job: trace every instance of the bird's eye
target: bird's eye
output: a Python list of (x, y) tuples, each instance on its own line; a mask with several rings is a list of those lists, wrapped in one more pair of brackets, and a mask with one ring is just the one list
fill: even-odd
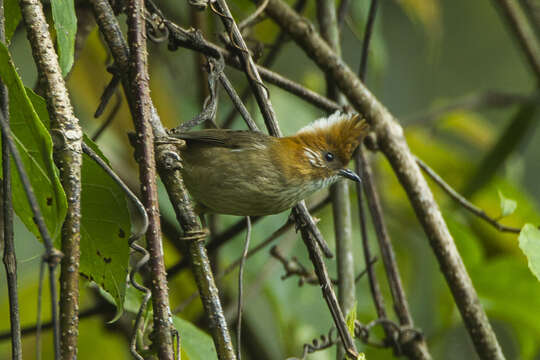
[(329, 162), (333, 161), (334, 159), (334, 154), (330, 152), (326, 152), (324, 156), (325, 156), (325, 159)]

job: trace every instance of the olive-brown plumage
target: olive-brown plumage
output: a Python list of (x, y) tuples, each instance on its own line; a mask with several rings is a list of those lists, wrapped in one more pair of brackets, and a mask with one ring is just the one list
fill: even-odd
[(214, 129), (173, 134), (172, 136), (186, 141), (186, 146), (181, 150), (183, 179), (188, 190), (198, 205), (200, 212), (206, 212), (247, 216), (267, 215), (281, 212), (290, 208), (316, 191), (333, 183), (341, 176), (359, 181), (358, 176), (346, 168), (354, 151), (367, 132), (367, 123), (357, 115), (336, 113), (327, 118), (320, 119), (302, 129), (293, 136), (278, 138), (255, 132)]

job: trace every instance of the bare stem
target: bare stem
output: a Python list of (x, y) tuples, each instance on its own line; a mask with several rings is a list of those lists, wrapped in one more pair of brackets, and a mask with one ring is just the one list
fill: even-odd
[(237, 359), (240, 360), (241, 358), (241, 352), (242, 348), (241, 344), (242, 330), (242, 316), (244, 303), (243, 300), (243, 280), (244, 268), (249, 248), (249, 244), (251, 239), (251, 221), (249, 215), (246, 218), (246, 223), (247, 227), (245, 243), (242, 255), (239, 269), (238, 280), (238, 295), (237, 318)]
[(61, 289), (60, 301), (61, 357), (66, 358), (77, 358), (79, 285), (80, 231), (80, 220), (81, 216), (80, 203), (81, 198), (82, 132), (78, 120), (75, 116), (58, 62), (57, 57), (44, 14), (41, 2), (37, 0), (19, 0), (21, 11), (26, 26), (28, 39), (32, 48), (32, 52), (38, 71), (40, 87), (44, 90), (45, 97), (51, 119), (51, 133), (55, 134), (55, 139), (60, 139), (55, 143), (54, 154), (55, 161), (60, 171), (60, 177), (67, 199), (68, 207), (62, 230), (62, 251), (63, 255), (60, 279)]
[(154, 136), (151, 120), (154, 110), (150, 97), (149, 78), (147, 64), (146, 35), (144, 14), (144, 0), (130, 0), (127, 9), (128, 35), (128, 42), (130, 50), (130, 63), (129, 80), (133, 101), (131, 110), (136, 131), (139, 168), (143, 201), (149, 218), (149, 225), (146, 237), (147, 245), (150, 256), (150, 273), (151, 279), (150, 286), (152, 293), (154, 330), (154, 342), (160, 359), (170, 360), (174, 358), (173, 348), (171, 314), (169, 306), (168, 291), (163, 255), (157, 187), (156, 178), (157, 180), (156, 165), (154, 155)]
[[(8, 290), (10, 313), (10, 322), (12, 354), (12, 360), (22, 360), (22, 354), (21, 331), (19, 307), (17, 281), (17, 261), (15, 251), (13, 227), (13, 212), (10, 155), (8, 141), (2, 131), (2, 220), (3, 230), (2, 243), (4, 251), (3, 256), (3, 262), (5, 266)], [(0, 110), (7, 124), (9, 124), (9, 105), (8, 92), (7, 88), (0, 78)], [(5, 30), (4, 1), (0, 0), (0, 42), (5, 43)]]

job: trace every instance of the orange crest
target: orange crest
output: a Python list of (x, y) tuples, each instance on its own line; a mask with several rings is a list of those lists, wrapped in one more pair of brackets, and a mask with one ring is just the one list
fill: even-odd
[(319, 119), (299, 130), (296, 135), (304, 142), (315, 148), (323, 150), (327, 149), (334, 152), (344, 165), (349, 162), (355, 149), (359, 146), (362, 140), (368, 132), (369, 127), (365, 119), (362, 119), (359, 114), (349, 114), (337, 112), (328, 117)]

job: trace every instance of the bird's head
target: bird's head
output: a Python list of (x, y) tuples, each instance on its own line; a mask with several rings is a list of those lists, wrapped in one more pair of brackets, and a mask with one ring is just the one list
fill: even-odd
[(357, 114), (335, 113), (326, 118), (319, 119), (299, 130), (293, 137), (300, 146), (300, 157), (301, 161), (298, 165), (308, 177), (315, 180), (320, 179), (325, 182), (333, 182), (341, 176), (356, 181), (360, 182), (359, 176), (347, 167), (355, 150), (360, 144), (362, 140), (368, 132), (368, 123)]

